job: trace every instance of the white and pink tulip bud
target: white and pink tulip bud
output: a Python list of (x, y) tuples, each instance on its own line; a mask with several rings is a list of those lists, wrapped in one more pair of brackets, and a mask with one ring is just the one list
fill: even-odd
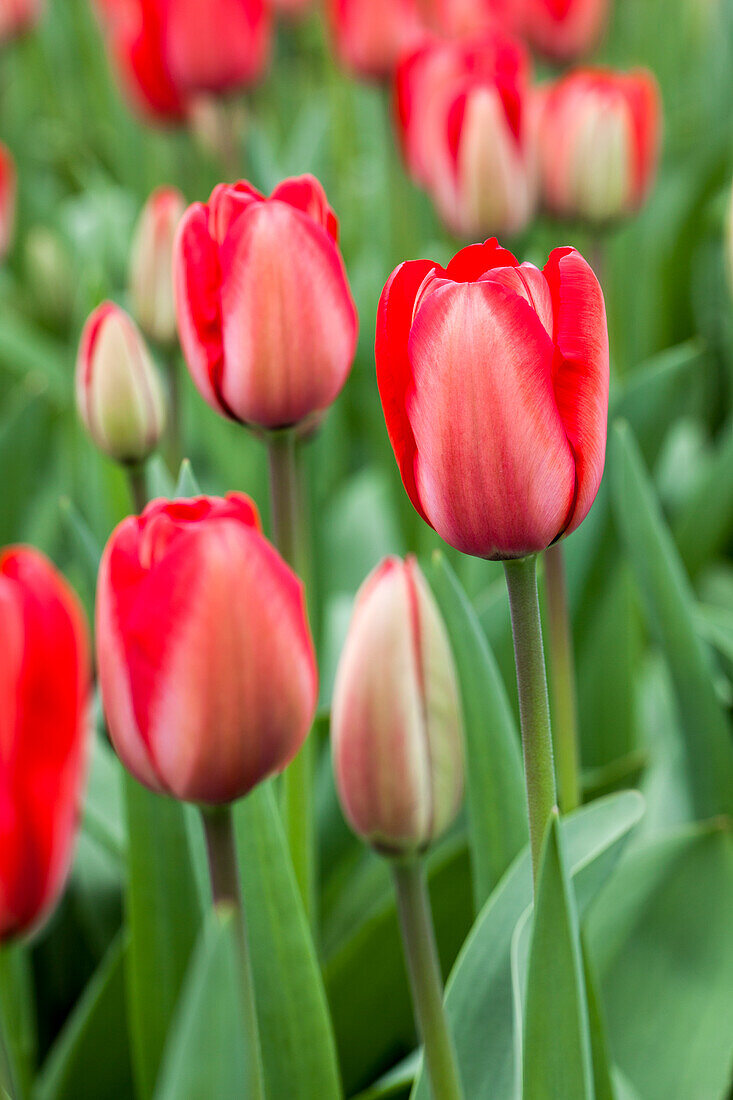
[(177, 332), (173, 282), (173, 247), (178, 226), (186, 209), (186, 202), (180, 191), (173, 187), (161, 187), (152, 193), (143, 209), (136, 228), (131, 254), (129, 288), (135, 317), (146, 336), (160, 344), (169, 345), (176, 339)]
[(9, 250), (13, 237), (15, 218), (16, 196), (16, 172), (13, 158), (8, 149), (0, 142), (0, 261), (2, 261)]
[(387, 558), (366, 580), (357, 597), (354, 613), (337, 673), (332, 710), (332, 746), (337, 787), (345, 814), (355, 831), (381, 852), (400, 857), (422, 852), (450, 826), (461, 805), (464, 782), (462, 719), (457, 675), (445, 626), (435, 601), (415, 559)]
[(541, 181), (545, 207), (557, 216), (601, 224), (632, 214), (642, 206), (654, 183), (661, 140), (661, 107), (658, 86), (652, 74), (644, 69), (626, 73), (602, 69), (583, 69), (571, 73), (541, 93), (538, 111), (538, 141)]
[(166, 416), (164, 391), (156, 368), (140, 331), (126, 312), (112, 302), (104, 302), (89, 316), (82, 335), (76, 366), (76, 396), (79, 415), (95, 445), (103, 452), (118, 462), (133, 464), (143, 461), (155, 450), (164, 432)]
[(33, 29), (39, 20), (43, 10), (42, 0), (0, 0), (0, 44), (7, 42), (20, 36)]

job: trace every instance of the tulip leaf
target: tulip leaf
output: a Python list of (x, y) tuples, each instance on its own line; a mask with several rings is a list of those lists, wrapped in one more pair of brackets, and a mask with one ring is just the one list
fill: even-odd
[(645, 470), (636, 444), (627, 425), (615, 425), (612, 437), (612, 466), (615, 514), (649, 622), (661, 642), (672, 672), (681, 718), (687, 757), (687, 770), (694, 807), (699, 817), (728, 812), (733, 808), (733, 755), (729, 726), (717, 699), (708, 656), (696, 632), (694, 597)]
[(240, 970), (234, 913), (230, 907), (219, 907), (211, 912), (204, 923), (192, 958), (166, 1047), (158, 1085), (155, 1091), (155, 1100), (199, 1100), (204, 1097), (245, 1099), (251, 1095), (248, 1065), (243, 1037), (245, 1033), (244, 1014), (239, 980)]
[(485, 635), (465, 593), (444, 555), (437, 551), (426, 573), (447, 627), (458, 671), (464, 715), (469, 836), (476, 908), (480, 909), (501, 877), (528, 839), (526, 800), (519, 736), (503, 683)]
[[(455, 1041), (466, 1096), (474, 1100), (515, 1100), (518, 1074), (514, 1028), (512, 966), (513, 939), (519, 922), (526, 919), (532, 903), (530, 852), (525, 848), (492, 894), (479, 915), (453, 969), (446, 990), (446, 1009)], [(639, 822), (643, 812), (643, 800), (637, 792), (624, 792), (598, 800), (559, 821), (566, 866), (572, 879), (578, 911), (581, 916), (614, 869), (630, 830)], [(428, 1100), (428, 1079), (421, 1072), (413, 1092), (413, 1100)]]
[(165, 462), (160, 454), (154, 454), (145, 465), (145, 475), (149, 500), (160, 499), (172, 499), (177, 496), (176, 485)]
[(128, 1044), (125, 1011), (124, 965), (127, 943), (124, 933), (120, 933), (112, 943), (49, 1053), (35, 1085), (34, 1100), (76, 1100), (83, 1096), (92, 1096), (97, 1100), (113, 1100), (133, 1093), (132, 1071)]
[(127, 963), (129, 1020), (137, 1091), (142, 1100), (152, 1096), (168, 1031), (178, 1000), (200, 924), (201, 906), (189, 845), (185, 809), (181, 803), (152, 794), (126, 774), (125, 779), (128, 843), (127, 921), (131, 937)]
[(5, 1081), (12, 1094), (16, 1090), (20, 1096), (27, 1094), (37, 1053), (36, 1019), (30, 953), (24, 945), (16, 943), (0, 944), (0, 1082)]
[(236, 828), (245, 913), (250, 941), (266, 1083), (269, 1100), (335, 1100), (342, 1095), (334, 1038), (317, 958), (288, 851), (283, 828), (271, 784), (262, 784), (236, 806)]
[(688, 826), (649, 842), (630, 853), (591, 909), (587, 929), (587, 940), (599, 978), (614, 1058), (638, 1095), (648, 1100), (720, 1100), (727, 1095), (733, 1063), (733, 926), (729, 917), (733, 909), (733, 834), (728, 820), (720, 819), (705, 824)]
[(524, 1013), (522, 1096), (527, 1100), (553, 1100), (560, 1095), (565, 1100), (594, 1100), (590, 1033), (577, 911), (561, 848), (558, 816), (556, 811), (552, 816), (545, 836), (537, 884), (526, 980), (526, 1002)]
[(674, 524), (675, 541), (686, 568), (694, 576), (706, 563), (719, 552), (724, 549), (733, 529), (733, 435), (733, 421), (730, 421), (722, 437)]
[(201, 490), (194, 474), (190, 459), (184, 458), (181, 464), (178, 478), (173, 496), (177, 499), (197, 497), (201, 495)]

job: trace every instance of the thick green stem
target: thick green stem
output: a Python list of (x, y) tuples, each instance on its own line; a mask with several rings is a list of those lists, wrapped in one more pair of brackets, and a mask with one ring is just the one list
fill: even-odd
[(148, 502), (148, 497), (145, 473), (143, 464), (131, 465), (127, 467), (130, 491), (135, 511), (137, 514), (141, 514), (144, 510)]
[(36, 1046), (35, 1017), (29, 960), (27, 952), (19, 943), (0, 945), (0, 1089), (4, 1088), (12, 1100), (23, 1100), (30, 1095)]
[[(268, 441), (272, 519), (275, 542), (282, 555), (309, 589), (309, 560), (306, 515), (303, 504), (302, 475), (299, 444), (293, 432), (270, 433)], [(306, 911), (312, 924), (315, 924), (316, 892), (316, 851), (313, 796), (315, 759), (312, 734), (284, 773), (282, 810), (285, 830), (296, 876)]]
[(392, 865), (400, 923), (407, 962), (415, 1013), (424, 1049), (424, 1056), (434, 1100), (464, 1100), (453, 1040), (448, 1027), (443, 1002), (443, 989), (429, 900), (422, 867), (419, 862), (400, 863), (395, 861)]
[(510, 605), (514, 643), (528, 807), (533, 879), (536, 883), (544, 834), (556, 797), (549, 704), (537, 586), (536, 555), (522, 559), (504, 562)]
[(575, 670), (572, 637), (568, 604), (563, 546), (559, 543), (545, 551), (545, 587), (547, 603), (551, 673), (553, 742), (557, 773), (561, 811), (566, 814), (578, 807), (581, 801)]
[(225, 904), (231, 906), (235, 915), (240, 962), (243, 1014), (249, 1050), (257, 1052), (255, 1064), (249, 1067), (249, 1089), (246, 1095), (253, 1100), (265, 1100), (264, 1077), (261, 1056), (261, 1049), (250, 955), (240, 884), (232, 809), (228, 806), (202, 810), (213, 899), (215, 904)]

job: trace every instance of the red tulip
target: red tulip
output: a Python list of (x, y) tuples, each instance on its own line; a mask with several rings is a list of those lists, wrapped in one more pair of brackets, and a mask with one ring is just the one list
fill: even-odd
[(161, 344), (170, 344), (176, 339), (176, 322), (173, 292), (173, 248), (176, 231), (186, 208), (185, 199), (179, 190), (173, 187), (160, 187), (151, 194), (140, 215), (133, 242), (130, 261), (130, 296), (133, 302), (135, 315), (143, 331), (152, 339)]
[(271, 0), (274, 10), (284, 16), (289, 18), (301, 15), (313, 7), (313, 0)]
[(387, 559), (377, 568), (361, 587), (336, 677), (332, 714), (332, 743), (336, 781), (344, 811), (354, 830), (377, 848), (395, 855), (420, 852), (445, 831), (457, 814), (462, 799), (464, 771), (461, 710), (457, 676), (446, 631), (434, 598), (415, 560)]
[(307, 176), (282, 182), (267, 200), (248, 183), (217, 186), (208, 203), (191, 205), (181, 224), (175, 248), (174, 269), (179, 333), (189, 369), (202, 396), (218, 412), (241, 422), (267, 429), (317, 421), (338, 395), (348, 376), (357, 343), (357, 317), (337, 243), (338, 222), (317, 179)]
[(142, 783), (154, 791), (209, 805), (233, 801), (291, 762), (311, 727), (317, 700), (317, 671), (306, 615), (302, 585), (261, 532), (256, 508), (246, 496), (231, 493), (226, 499), (212, 498), (151, 502), (141, 517), (129, 517), (118, 526), (105, 549), (99, 573), (96, 614), (98, 663), (103, 703), (112, 741), (124, 765)]
[(431, 195), (443, 220), (455, 234), (469, 238), (489, 232), (514, 232), (525, 226), (535, 206), (535, 180), (532, 117), (529, 107), (529, 60), (521, 44), (505, 35), (494, 33), (466, 42), (435, 42), (424, 45), (402, 63), (397, 78), (398, 115), (408, 169)]
[(80, 810), (88, 736), (87, 709), (89, 682), (88, 640), (82, 612), (72, 591), (46, 558), (34, 549), (19, 547), (0, 552), (0, 852), (0, 941), (34, 930), (43, 921), (59, 898), (70, 866)]
[(519, 30), (516, 0), (428, 0), (425, 6), (429, 25), (438, 33), (448, 37), (457, 37), (481, 34), (492, 29)]
[(653, 183), (658, 159), (661, 131), (661, 111), (658, 87), (651, 73), (641, 70), (626, 74), (605, 70), (578, 70), (561, 79), (542, 95), (539, 119), (540, 164), (544, 199), (548, 209), (558, 215), (601, 223), (632, 213), (642, 205)]
[(416, 46), (426, 32), (421, 16), (419, 0), (329, 0), (332, 30), (337, 53), (343, 65), (359, 76), (375, 79), (388, 79), (392, 74), (402, 54)]
[(607, 19), (610, 0), (520, 0), (525, 34), (532, 46), (547, 57), (557, 61), (569, 61), (590, 51), (597, 43), (603, 32)]
[(202, 93), (226, 93), (254, 82), (261, 76), (268, 61), (271, 19), (264, 0), (155, 0), (96, 0), (108, 29), (112, 50), (125, 83), (137, 105), (152, 115), (171, 121), (184, 119), (193, 96)]
[(34, 27), (40, 18), (43, 8), (43, 0), (0, 0), (0, 44), (8, 41), (26, 32)]
[(6, 147), (0, 142), (0, 261), (5, 257), (12, 243), (15, 219), (16, 193), (16, 172), (13, 157)]
[(445, 541), (461, 551), (488, 559), (518, 558), (537, 552), (576, 529), (589, 511), (598, 490), (604, 466), (609, 384), (609, 359), (605, 307), (601, 289), (589, 266), (574, 248), (554, 249), (543, 271), (528, 263), (521, 264), (494, 240), (460, 251), (445, 270), (430, 261), (406, 262), (395, 270), (383, 292), (379, 308), (376, 345), (377, 375), (387, 427), (406, 490), (415, 508)]

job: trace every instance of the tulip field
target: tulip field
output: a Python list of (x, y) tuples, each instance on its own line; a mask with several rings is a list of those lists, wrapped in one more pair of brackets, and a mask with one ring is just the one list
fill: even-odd
[(0, 0), (0, 1100), (733, 1100), (733, 0)]

